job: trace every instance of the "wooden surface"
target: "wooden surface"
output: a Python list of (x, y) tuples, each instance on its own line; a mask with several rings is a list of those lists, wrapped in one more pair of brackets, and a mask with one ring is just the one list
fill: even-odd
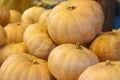
[(105, 20), (104, 24), (103, 31), (109, 31), (113, 29), (114, 28), (113, 25), (114, 18), (115, 14), (115, 10), (116, 0), (99, 0), (100, 3), (103, 9), (105, 16)]

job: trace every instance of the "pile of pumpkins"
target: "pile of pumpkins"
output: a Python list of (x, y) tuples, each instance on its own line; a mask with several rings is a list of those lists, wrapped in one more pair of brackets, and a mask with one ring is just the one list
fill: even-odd
[(120, 29), (107, 32), (102, 32), (103, 25), (104, 21), (104, 14), (100, 5), (100, 4), (92, 0), (71, 0), (62, 2), (56, 6), (52, 9), (47, 10), (41, 7), (35, 6), (29, 8), (22, 13), (15, 10), (10, 10), (6, 8), (2, 5), (0, 5), (0, 62), (0, 80), (119, 80), (120, 78)]

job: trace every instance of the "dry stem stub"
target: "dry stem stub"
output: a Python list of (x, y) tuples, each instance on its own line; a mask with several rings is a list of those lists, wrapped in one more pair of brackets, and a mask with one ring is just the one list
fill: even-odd
[(82, 49), (82, 48), (79, 42), (77, 42), (76, 45), (77, 49)]
[(68, 10), (72, 11), (73, 10), (77, 8), (74, 6), (70, 6), (69, 5)]

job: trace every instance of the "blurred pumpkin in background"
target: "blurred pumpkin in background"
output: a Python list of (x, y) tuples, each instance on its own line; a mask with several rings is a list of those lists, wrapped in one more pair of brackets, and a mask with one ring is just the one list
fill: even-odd
[(8, 9), (17, 10), (21, 12), (22, 12), (28, 8), (32, 6), (33, 6), (33, 0), (0, 0), (0, 3), (7, 7)]

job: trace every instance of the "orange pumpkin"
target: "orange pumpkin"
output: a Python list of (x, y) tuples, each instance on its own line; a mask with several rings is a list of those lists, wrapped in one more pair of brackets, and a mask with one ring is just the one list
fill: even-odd
[(104, 15), (100, 5), (96, 2), (92, 0), (80, 0), (82, 1), (77, 0), (75, 1), (66, 1), (61, 3), (54, 8), (49, 16), (48, 21), (48, 30), (49, 34), (53, 41), (54, 41), (58, 44), (68, 43), (72, 43), (77, 44), (75, 43), (80, 42), (81, 45), (85, 45), (86, 44), (93, 40), (95, 36), (101, 32), (102, 30), (104, 19)]
[(17, 55), (13, 55), (8, 58), (7, 59), (2, 65), (0, 69), (0, 80), (54, 80), (53, 76), (51, 75), (48, 69), (47, 62), (47, 61), (40, 59), (37, 58), (33, 56), (26, 54), (15, 54)]
[(95, 54), (96, 52), (96, 54), (99, 58), (101, 61), (112, 60), (120, 60), (120, 31), (119, 30), (117, 31), (108, 32), (104, 33), (96, 38), (91, 45), (90, 48)]
[(10, 18), (9, 23), (11, 23), (20, 22), (21, 20), (21, 13), (15, 10), (10, 10)]
[(1, 5), (0, 6), (0, 25), (4, 26), (8, 24), (9, 22), (10, 16), (10, 12), (5, 6)]
[(25, 46), (23, 42), (19, 43), (14, 44), (16, 43), (8, 44), (0, 48), (0, 64), (1, 64), (10, 56), (14, 54), (24, 53), (27, 52), (26, 46)]
[(0, 46), (4, 45), (7, 41), (7, 35), (5, 30), (1, 25), (0, 28)]
[(25, 30), (28, 26), (30, 24), (24, 24), (20, 22), (16, 22), (18, 23), (13, 23), (9, 24), (6, 26), (4, 28), (7, 34), (7, 43), (16, 43), (24, 41), (23, 40), (23, 34)]
[(99, 60), (95, 54), (91, 51), (82, 46), (77, 46), (73, 44), (63, 44), (56, 47), (56, 48), (51, 51), (49, 56), (48, 59), (48, 67), (50, 71), (54, 76), (57, 80), (77, 80), (79, 76), (86, 68), (99, 62)]

